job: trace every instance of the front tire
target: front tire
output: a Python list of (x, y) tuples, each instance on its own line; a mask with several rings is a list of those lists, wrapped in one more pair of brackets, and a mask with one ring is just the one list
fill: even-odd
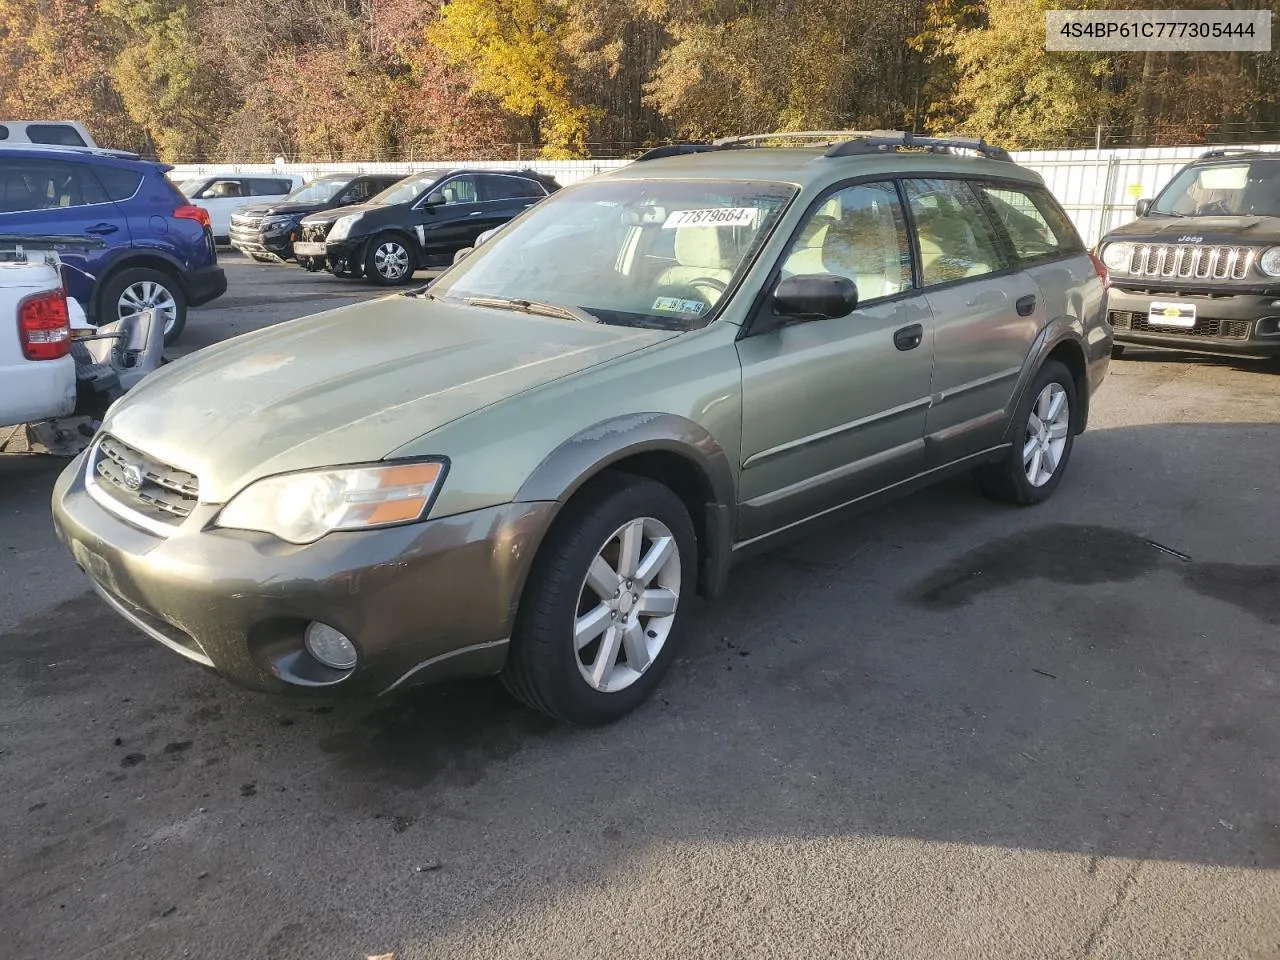
[(1039, 371), (1014, 415), (1014, 441), (1008, 454), (999, 462), (976, 470), (976, 476), (983, 493), (992, 499), (1018, 505), (1032, 505), (1048, 499), (1056, 489), (1067, 467), (1074, 442), (1077, 404), (1076, 384), (1068, 368), (1056, 360), (1047, 360)]
[(165, 325), (164, 345), (171, 346), (180, 338), (187, 319), (187, 302), (181, 287), (170, 275), (151, 268), (126, 268), (109, 279), (103, 290), (101, 301), (100, 322), (106, 324), (136, 314), (146, 309), (156, 310), (157, 318)]
[(364, 266), (364, 276), (368, 281), (378, 285), (387, 286), (402, 284), (411, 279), (416, 268), (415, 255), (409, 244), (402, 236), (392, 233), (384, 233), (376, 236), (367, 244)]
[(510, 653), (501, 678), (509, 691), (529, 706), (567, 723), (591, 726), (614, 722), (634, 710), (650, 696), (675, 656), (685, 615), (696, 586), (696, 534), (684, 504), (669, 488), (653, 481), (622, 474), (605, 474), (568, 504), (536, 556), (517, 616)]

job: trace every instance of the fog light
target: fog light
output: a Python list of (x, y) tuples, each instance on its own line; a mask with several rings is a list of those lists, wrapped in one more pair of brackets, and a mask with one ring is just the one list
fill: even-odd
[(325, 623), (313, 622), (307, 626), (304, 636), (305, 647), (312, 656), (321, 663), (336, 670), (348, 670), (354, 667), (357, 661), (357, 651), (351, 641), (339, 631)]
[(1268, 317), (1258, 320), (1256, 331), (1258, 335), (1267, 336), (1274, 336), (1280, 333), (1280, 318), (1274, 317)]

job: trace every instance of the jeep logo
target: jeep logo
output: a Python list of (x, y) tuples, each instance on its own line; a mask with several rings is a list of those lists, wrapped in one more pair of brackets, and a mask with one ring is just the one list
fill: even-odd
[(1177, 238), (1177, 243), (1202, 243), (1204, 238), (1201, 236), (1192, 236), (1188, 235)]

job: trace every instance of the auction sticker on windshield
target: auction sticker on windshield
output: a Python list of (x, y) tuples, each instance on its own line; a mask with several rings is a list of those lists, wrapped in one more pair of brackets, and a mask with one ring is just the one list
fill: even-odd
[(1185, 303), (1154, 301), (1150, 304), (1148, 325), (1184, 328), (1191, 328), (1195, 326), (1196, 308), (1195, 303)]
[(756, 217), (759, 212), (758, 208), (744, 207), (723, 207), (719, 208), (682, 210), (671, 213), (663, 224), (663, 229), (693, 226), (752, 226), (756, 221)]

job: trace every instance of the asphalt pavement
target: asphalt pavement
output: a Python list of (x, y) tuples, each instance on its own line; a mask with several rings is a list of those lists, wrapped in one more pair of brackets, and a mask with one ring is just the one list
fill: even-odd
[[(0, 457), (0, 955), (18, 960), (200, 957), (204, 960), (491, 958), (1276, 958), (1280, 945), (1280, 367), (1150, 354), (1114, 365), (1054, 500), (1030, 510), (991, 505), (959, 479), (813, 537), (736, 570), (726, 599), (698, 607), (680, 658), (653, 701), (616, 726), (588, 732), (564, 729), (512, 703), (494, 681), (472, 682), (364, 703), (304, 701), (244, 693), (172, 655), (106, 611), (53, 538), (46, 505), (59, 462)], [(226, 298), (190, 314), (186, 348), (372, 295), (370, 288), (224, 256), (232, 281)]]

